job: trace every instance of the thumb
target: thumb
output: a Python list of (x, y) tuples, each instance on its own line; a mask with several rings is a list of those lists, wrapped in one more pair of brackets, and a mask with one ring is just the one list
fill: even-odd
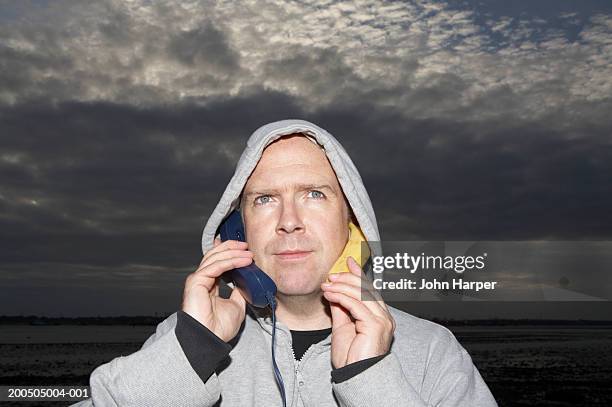
[(220, 243), (221, 245), (221, 241), (219, 236), (217, 236), (214, 240), (213, 245), (215, 246), (213, 247), (217, 247)]

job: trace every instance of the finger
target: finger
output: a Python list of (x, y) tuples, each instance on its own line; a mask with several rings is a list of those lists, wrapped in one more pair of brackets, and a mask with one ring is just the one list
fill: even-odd
[[(347, 283), (360, 288), (361, 292), (361, 297), (355, 297), (364, 301), (372, 302), (376, 301), (381, 308), (388, 310), (388, 309), (379, 291), (375, 289), (372, 283), (368, 277), (364, 275), (359, 276), (355, 270), (348, 273), (339, 273), (330, 275), (329, 277), (331, 281)], [(361, 271), (360, 267), (350, 256), (347, 260), (347, 264), (351, 270), (359, 269)], [(351, 259), (353, 262), (351, 265)]]
[(232, 258), (217, 261), (191, 274), (188, 278), (192, 280), (189, 284), (201, 285), (205, 287), (210, 291), (213, 287), (217, 277), (226, 272), (235, 268), (244, 267), (252, 263), (252, 259), (247, 257), (234, 257)]
[(347, 259), (347, 265), (351, 273), (359, 277), (363, 276), (362, 270), (358, 263), (356, 261), (352, 256), (348, 256)]
[(222, 243), (220, 237), (218, 236), (214, 239), (213, 243), (213, 247), (217, 247), (218, 245)]
[(382, 296), (378, 290), (374, 288), (371, 280), (366, 276), (361, 267), (354, 258), (349, 256), (347, 260), (347, 264), (352, 275), (356, 275), (360, 277), (362, 281), (361, 286), (368, 292), (370, 296), (370, 300), (375, 299), (378, 303), (384, 310), (388, 310), (388, 308), (382, 297)]
[(244, 242), (233, 240), (227, 240), (214, 247), (205, 253), (202, 263), (212, 255), (216, 253), (221, 252), (225, 250), (233, 250), (231, 249), (240, 250), (245, 250), (248, 246), (246, 242)]
[(253, 258), (254, 255), (253, 252), (246, 250), (226, 250), (224, 251), (215, 253), (210, 256), (201, 264), (200, 268), (206, 267), (216, 261), (222, 260), (230, 258)]
[(330, 284), (323, 284), (322, 287), (325, 292), (330, 292), (341, 293), (361, 302), (373, 313), (379, 316), (385, 316), (386, 311), (371, 295), (368, 291), (364, 291), (361, 287), (343, 282), (334, 282)]
[(341, 305), (348, 310), (353, 317), (357, 320), (364, 321), (371, 321), (376, 317), (362, 302), (344, 294), (337, 292), (325, 291), (324, 295), (327, 300), (331, 302), (337, 303)]

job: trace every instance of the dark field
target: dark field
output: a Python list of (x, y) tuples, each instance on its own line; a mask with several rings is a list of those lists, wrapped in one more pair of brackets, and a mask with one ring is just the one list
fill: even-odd
[[(612, 406), (612, 390), (609, 385), (612, 375), (612, 326), (483, 326), (451, 327), (457, 337), (472, 356), (473, 360), (501, 406)], [(155, 326), (12, 326), (2, 325), (0, 329), (0, 385), (88, 385), (88, 376), (94, 368), (118, 356), (134, 353), (154, 330)], [(62, 405), (67, 403), (43, 402), (43, 406)], [(20, 403), (20, 405), (34, 405), (34, 403)], [(64, 338), (72, 338), (70, 343)]]
[(469, 352), (500, 406), (612, 406), (612, 389), (609, 383), (612, 378), (612, 327), (595, 327), (591, 328), (550, 326), (522, 326), (520, 327), (485, 327), (451, 328), (459, 340)]

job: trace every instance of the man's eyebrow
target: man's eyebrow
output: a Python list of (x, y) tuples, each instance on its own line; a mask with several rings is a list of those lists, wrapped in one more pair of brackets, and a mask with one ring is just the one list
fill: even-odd
[[(291, 187), (299, 191), (315, 189), (317, 190), (324, 189), (330, 190), (333, 195), (337, 194), (337, 191), (331, 186), (327, 184), (295, 184)], [(251, 191), (245, 191), (244, 196), (247, 197), (254, 195), (273, 195), (277, 194), (282, 191), (287, 189), (286, 187), (281, 189), (262, 189), (258, 188)]]

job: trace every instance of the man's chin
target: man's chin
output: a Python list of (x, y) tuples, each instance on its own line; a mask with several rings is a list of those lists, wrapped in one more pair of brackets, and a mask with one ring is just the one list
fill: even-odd
[(302, 296), (303, 297), (312, 297), (321, 296), (322, 292), (319, 285), (314, 286), (310, 283), (306, 285), (284, 284), (277, 287), (277, 295), (280, 295), (288, 297)]
[(321, 295), (321, 290), (320, 283), (325, 282), (317, 275), (316, 267), (297, 270), (290, 270), (286, 269), (277, 273), (272, 274), (277, 276), (274, 279), (277, 286), (277, 292), (279, 295), (290, 296), (312, 296)]

